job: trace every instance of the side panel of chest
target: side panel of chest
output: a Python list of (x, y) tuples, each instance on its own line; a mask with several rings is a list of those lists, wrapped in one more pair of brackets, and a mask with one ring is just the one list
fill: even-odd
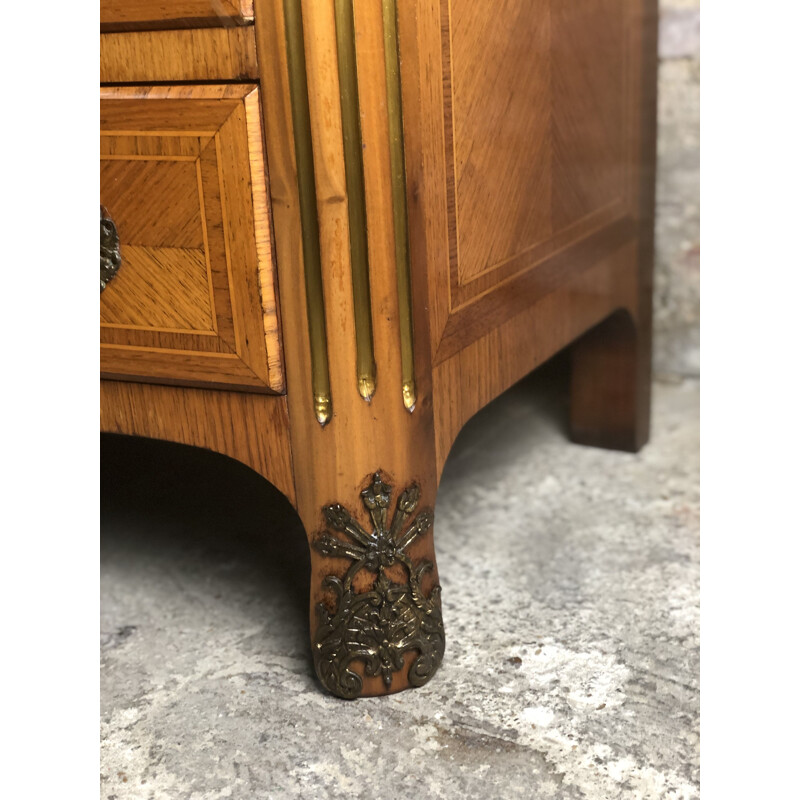
[(434, 364), (443, 362), (579, 272), (605, 258), (635, 238), (639, 198), (641, 0), (583, 0), (577, 4), (547, 0), (509, 0), (488, 4), (459, 0), (419, 0), (416, 20), (406, 19), (406, 42), (415, 34), (420, 85), (419, 122), (422, 150), (418, 172), (409, 176), (414, 228), (425, 229), (425, 253), (431, 302), (431, 345)]

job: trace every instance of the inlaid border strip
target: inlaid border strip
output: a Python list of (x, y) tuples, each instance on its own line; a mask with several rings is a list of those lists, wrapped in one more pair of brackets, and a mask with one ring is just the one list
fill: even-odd
[(328, 424), (332, 415), (332, 406), (325, 325), (325, 313), (323, 297), (319, 227), (306, 69), (304, 41), (300, 0), (284, 0), (284, 12), (288, 71), (297, 172), (309, 336), (310, 342), (312, 388), (315, 416), (321, 425)]
[[(273, 271), (272, 252), (273, 245), (269, 225), (255, 224), (255, 240), (266, 356), (268, 367), (268, 381), (271, 388), (281, 392), (285, 388), (281, 353), (282, 348), (276, 287), (276, 277)], [(255, 219), (270, 219), (270, 209), (265, 171), (265, 156), (262, 135), (260, 90), (255, 88), (242, 99), (244, 104), (250, 166), (252, 200)]]
[(413, 339), (413, 331), (406, 186), (399, 49), (397, 27), (397, 0), (382, 0), (385, 61), (390, 152), (391, 182), (399, 311), (399, 322), (401, 349), (401, 372), (403, 404), (412, 413), (416, 403)]
[(370, 401), (376, 389), (376, 369), (374, 353), (368, 259), (367, 223), (362, 142), (358, 90), (353, 0), (334, 0), (335, 21), (342, 121), (344, 161), (348, 206), (350, 249), (356, 342), (356, 363), (358, 392), (365, 400)]

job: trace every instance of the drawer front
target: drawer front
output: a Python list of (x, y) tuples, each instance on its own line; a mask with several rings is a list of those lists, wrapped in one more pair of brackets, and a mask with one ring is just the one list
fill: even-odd
[(101, 294), (101, 370), (104, 377), (199, 385), (211, 385), (276, 393), (284, 390), (258, 89), (250, 84), (155, 87), (108, 87), (101, 89), (101, 204), (118, 231), (121, 266)]
[(160, 0), (101, 0), (100, 5), (101, 30), (116, 31), (152, 28), (214, 26), (228, 26), (234, 24), (248, 24), (253, 19), (253, 0), (171, 0), (167, 2)]

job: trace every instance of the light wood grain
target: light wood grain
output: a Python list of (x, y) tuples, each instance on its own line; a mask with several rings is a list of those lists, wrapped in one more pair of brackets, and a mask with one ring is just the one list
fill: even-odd
[[(379, 5), (356, 4), (358, 77), (367, 190), (367, 211), (371, 265), (372, 310), (378, 367), (377, 391), (369, 404), (359, 395), (356, 384), (353, 295), (349, 266), (348, 228), (334, 23), (331, 4), (303, 3), (311, 116), (323, 264), (323, 278), (334, 414), (329, 424), (322, 428), (313, 417), (310, 381), (310, 349), (305, 305), (301, 250), (293, 232), (299, 231), (299, 206), (296, 171), (312, 165), (295, 163), (290, 113), (268, 114), (265, 123), (279, 270), (280, 302), (284, 318), (298, 323), (285, 326), (284, 334), (294, 470), (297, 477), (297, 507), (312, 543), (323, 527), (322, 506), (337, 501), (363, 517), (360, 493), (370, 475), (380, 468), (397, 493), (415, 480), (422, 489), (421, 507), (432, 507), (435, 499), (435, 466), (429, 369), (422, 381), (417, 409), (410, 415), (402, 403), (396, 272), (393, 267), (388, 139), (385, 115), (385, 85)], [(256, 3), (256, 26), (265, 92), (283, 109), (288, 107), (287, 69), (281, 4)], [(316, 630), (315, 604), (332, 600), (322, 586), (325, 575), (342, 575), (347, 566), (342, 559), (325, 558), (312, 548), (311, 630)], [(432, 535), (428, 533), (410, 547), (411, 558), (435, 560)], [(407, 671), (414, 659), (410, 653), (403, 672), (393, 677), (392, 692), (408, 686)], [(379, 677), (364, 681), (364, 694), (384, 694), (386, 689)], [(427, 575), (423, 588), (427, 595), (437, 578), (435, 570)], [(358, 580), (358, 591), (368, 588), (370, 576), (362, 573)], [(394, 580), (405, 581), (404, 574), (391, 574)]]
[(201, 27), (223, 27), (235, 25), (245, 25), (252, 22), (253, 12), (253, 0), (171, 0), (167, 3), (162, 0), (100, 0), (100, 17), (101, 31), (111, 31), (164, 28)]
[(101, 201), (118, 226), (124, 266), (101, 295), (101, 365), (105, 374), (140, 379), (217, 383), (281, 393), (284, 387), (261, 133), (259, 95), (255, 85), (211, 85), (180, 87), (108, 87), (101, 91)]
[[(337, 387), (347, 394), (352, 392), (357, 380), (355, 315), (352, 298), (344, 299), (341, 291), (348, 288), (352, 295), (353, 281), (350, 244), (350, 231), (341, 110), (335, 23), (333, 2), (318, 3), (301, 0), (308, 94), (319, 231), (319, 238), (327, 343), (331, 372), (350, 374), (349, 388), (331, 379), (334, 412), (339, 401)], [(312, 165), (306, 164), (300, 167), (308, 171)]]
[[(595, 442), (637, 448), (647, 439), (649, 407), (653, 193), (656, 5), (652, 0), (592, 0), (580, 4), (501, 2), (489, 13), (462, 0), (421, 0), (401, 14), (404, 84), (420, 86), (417, 106), (406, 102), (406, 141), (418, 144), (417, 161), (409, 154), (411, 234), (415, 276), (427, 275), (433, 345), (438, 469), (442, 467), (454, 435), (471, 415), (521, 376), (621, 307), (627, 310), (628, 328), (604, 342), (603, 327), (575, 348), (572, 419), (576, 440), (592, 430)], [(615, 364), (614, 379), (598, 380), (607, 365)], [(612, 411), (620, 392), (625, 395), (624, 411)], [(539, 36), (541, 47), (528, 48)]]
[(383, 23), (380, 3), (369, 0), (354, 0), (354, 17), (357, 46), (357, 72), (359, 79), (360, 116), (366, 203), (372, 323), (377, 378), (380, 392), (390, 394), (399, 407), (402, 403), (402, 369), (398, 367), (395, 355), (400, 353), (399, 307), (395, 255), (389, 139), (386, 92)]
[(630, 191), (639, 156), (631, 147), (638, 129), (640, 100), (630, 73), (636, 73), (635, 45), (630, 34), (639, 0), (589, 0), (577, 5), (545, 0), (504, 0), (495, 4), (474, 4), (464, 0), (418, 0), (415, 28), (406, 30), (404, 40), (416, 42), (417, 63), (403, 62), (404, 81), (411, 71), (423, 75), (417, 111), (421, 118), (424, 172), (419, 175), (418, 193), (424, 201), (429, 270), (433, 346), (437, 363), (506, 320), (505, 303), (492, 298), (493, 293), (525, 295), (535, 281), (525, 274), (549, 268), (550, 259), (563, 260), (563, 252), (574, 247), (571, 263), (578, 272), (608, 253), (590, 254), (584, 242), (636, 216), (635, 192)]
[(267, 350), (268, 368), (272, 389), (284, 390), (281, 335), (280, 312), (277, 300), (276, 273), (273, 253), (270, 209), (267, 188), (266, 166), (260, 105), (258, 92), (252, 92), (244, 97), (247, 134), (247, 152), (250, 169), (254, 234), (258, 266), (258, 289), (261, 300), (261, 312), (263, 332)]
[(553, 66), (549, 53), (551, 34), (551, 16), (542, 0), (498, 0), (492, 3), (472, 3), (468, 0), (452, 0), (443, 14), (443, 80), (451, 84), (443, 99), (446, 130), (446, 148), (452, 165), (447, 178), (454, 211), (450, 214), (450, 255), (455, 285), (466, 283), (546, 238), (553, 233), (551, 197), (553, 182), (550, 146)]
[(225, 80), (242, 81), (255, 79), (258, 73), (253, 28), (249, 26), (228, 28), (203, 28), (187, 30), (146, 31), (125, 33), (103, 33), (100, 38), (100, 80), (104, 83)]
[(564, 347), (620, 308), (637, 308), (637, 268), (635, 243), (630, 243), (569, 281), (564, 282), (492, 331), (478, 338), (455, 355), (434, 368), (434, 388), (437, 474), (440, 475), (453, 442), (463, 426), (477, 411)]
[[(316, 178), (322, 227), (325, 296), (334, 406), (333, 422), (323, 429), (314, 425), (308, 412), (308, 344), (305, 326), (294, 327), (285, 339), (291, 390), (289, 398), (299, 511), (311, 538), (321, 525), (320, 505), (356, 498), (370, 470), (381, 465), (398, 484), (417, 477), (432, 505), (438, 476), (457, 432), (473, 413), (538, 365), (622, 307), (639, 330), (637, 341), (647, 342), (640, 254), (639, 193), (632, 189), (645, 166), (635, 146), (644, 112), (636, 78), (622, 84), (619, 49), (637, 46), (619, 39), (629, 8), (622, 0), (611, 9), (600, 1), (586, 6), (581, 43), (590, 60), (613, 50), (613, 58), (587, 81), (586, 62), (565, 55), (561, 43), (577, 20), (563, 13), (506, 3), (516, 23), (503, 27), (492, 14), (460, 2), (452, 7), (458, 53), (451, 67), (469, 95), (451, 94), (449, 16), (452, 4), (422, 0), (400, 4), (399, 23), (413, 276), (412, 281), (420, 401), (413, 415), (400, 413), (383, 390), (397, 372), (396, 298), (384, 271), (392, 236), (388, 221), (385, 136), (377, 16), (368, 3), (354, 4), (365, 173), (378, 385), (368, 408), (351, 387), (354, 368), (352, 314), (346, 244), (347, 225), (333, 48), (334, 32), (329, 7), (303, 3), (308, 77), (311, 94)], [(295, 175), (313, 165), (294, 163), (289, 129), (266, 121), (271, 169), (282, 174), (281, 215), (297, 229)], [(278, 248), (295, 262), (279, 263), (282, 307), (302, 316), (301, 254), (277, 230)], [(286, 93), (279, 18), (258, 29), (259, 51), (270, 60), (264, 72), (273, 93)], [(514, 61), (538, 34), (547, 42), (529, 73)], [(325, 574), (341, 574), (341, 566), (312, 554), (312, 588)], [(610, 100), (606, 116), (592, 114), (593, 91)], [(567, 100), (559, 102), (550, 89), (561, 70)], [(465, 270), (451, 267), (461, 248), (472, 251)], [(580, 153), (591, 161), (584, 172), (558, 159), (577, 159)], [(457, 206), (454, 181), (460, 178), (463, 205)], [(498, 96), (509, 107), (502, 113), (491, 105)], [(638, 69), (636, 59), (625, 51), (626, 67)], [(492, 33), (492, 48), (483, 46), (487, 27)], [(447, 119), (457, 102), (461, 120)], [(433, 558), (432, 542), (425, 543), (424, 556)], [(541, 162), (528, 159), (541, 146)], [(456, 145), (448, 150), (447, 125)], [(561, 119), (559, 132), (546, 120)], [(324, 596), (312, 589), (312, 604)], [(367, 691), (385, 691), (375, 683)], [(639, 382), (642, 364), (634, 368)]]
[[(266, 100), (261, 107), (262, 121), (269, 166), (268, 191), (274, 230), (274, 251), (278, 279), (275, 295), (282, 319), (286, 321), (282, 347), (285, 358), (286, 381), (291, 387), (293, 413), (298, 413), (297, 427), (304, 427), (303, 419), (313, 407), (311, 387), (311, 360), (307, 321), (297, 168), (295, 156), (290, 94), (288, 80), (284, 13), (281, 2), (255, 0), (258, 23), (254, 26), (258, 44), (260, 84)], [(300, 410), (302, 402), (306, 404), (304, 412)]]
[[(577, 2), (507, 0), (485, 5), (464, 0), (400, 0), (398, 18), (417, 396), (413, 414), (403, 407), (383, 42), (380, 3), (354, 0), (357, 82), (365, 180), (371, 307), (377, 369), (377, 388), (369, 404), (357, 393), (353, 287), (333, 0), (256, 0), (250, 39), (212, 38), (141, 38), (125, 53), (119, 43), (114, 75), (147, 73), (147, 81), (229, 80), (233, 63), (243, 59), (265, 102), (229, 87), (213, 100), (201, 98), (196, 85), (163, 89), (164, 114), (154, 114), (149, 101), (133, 104), (113, 118), (115, 136), (102, 144), (107, 169), (146, 173), (153, 158), (171, 158), (173, 164), (200, 163), (203, 176), (219, 166), (220, 179), (200, 181), (205, 208), (246, 187), (227, 214), (251, 249), (240, 294), (223, 292), (240, 262), (231, 249), (240, 236), (219, 238), (220, 225), (206, 224), (202, 234), (212, 265), (207, 282), (215, 332), (193, 330), (192, 348), (181, 325), (204, 325), (208, 312), (199, 300), (192, 314), (161, 311), (159, 332), (127, 322), (106, 323), (104, 358), (127, 364), (127, 379), (174, 381), (177, 361), (197, 385), (211, 387), (207, 364), (217, 361), (215, 380), (248, 389), (274, 374), (273, 356), (285, 370), (286, 398), (239, 392), (103, 381), (103, 429), (166, 438), (220, 450), (253, 466), (293, 500), (313, 545), (323, 528), (322, 506), (340, 502), (366, 525), (359, 494), (376, 469), (399, 491), (414, 481), (421, 487), (421, 506), (433, 508), (442, 467), (457, 433), (473, 413), (565, 346), (573, 346), (572, 427), (575, 439), (615, 447), (639, 447), (648, 437), (649, 404), (657, 5), (655, 0), (585, 0)], [(316, 192), (333, 416), (324, 428), (315, 419), (298, 181), (311, 175)], [(285, 3), (302, 10), (313, 158), (296, 157), (285, 34)], [(312, 547), (311, 632), (316, 630), (315, 605), (333, 602), (322, 583), (327, 575), (343, 576), (347, 560), (324, 557)], [(197, 216), (171, 207), (164, 214), (185, 250), (197, 249)], [(436, 561), (431, 532), (410, 546), (411, 559)], [(252, 366), (241, 355), (242, 342), (266, 341), (266, 359)], [(165, 246), (156, 224), (137, 232), (140, 248)], [(411, 656), (392, 682), (391, 692), (406, 688)], [(387, 693), (379, 677), (364, 680), (364, 694)], [(355, 590), (368, 590), (375, 576), (362, 572)], [(228, 146), (220, 147), (218, 131), (236, 129)], [(438, 579), (435, 566), (422, 585), (426, 595)], [(276, 340), (279, 310), (284, 323), (282, 347)], [(238, 318), (246, 307), (258, 311), (249, 321)], [(259, 152), (261, 116), (265, 148)]]
[(206, 259), (204, 248), (128, 246), (121, 247), (122, 260), (126, 266), (107, 287), (101, 297), (101, 326), (179, 332), (191, 335), (196, 332), (213, 334), (215, 324), (209, 291)]
[(294, 487), (289, 446), (286, 398), (209, 389), (205, 390), (105, 380), (100, 383), (100, 426), (102, 431), (149, 437), (202, 447), (225, 454), (246, 464), (264, 477), (294, 503)]
[(508, 279), (497, 283), (494, 288), (451, 312), (444, 329), (434, 360), (437, 364), (451, 357), (477, 339), (487, 334), (564, 283), (588, 269), (624, 245), (635, 240), (638, 228), (632, 217), (625, 217), (580, 238), (553, 254), (534, 263), (534, 267)]

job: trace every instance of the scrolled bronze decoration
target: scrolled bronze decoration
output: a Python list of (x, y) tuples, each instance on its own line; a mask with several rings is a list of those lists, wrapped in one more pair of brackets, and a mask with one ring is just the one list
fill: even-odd
[[(354, 660), (364, 661), (364, 674), (370, 677), (380, 675), (387, 689), (391, 686), (393, 675), (404, 667), (406, 652), (416, 651), (417, 655), (407, 675), (412, 686), (421, 686), (433, 676), (443, 657), (445, 641), (441, 610), (441, 589), (437, 584), (426, 599), (421, 590), (421, 577), (434, 566), (424, 559), (415, 565), (404, 550), (432, 526), (434, 512), (423, 509), (408, 526), (407, 521), (418, 506), (420, 489), (414, 483), (400, 494), (392, 520), (388, 524), (388, 510), (392, 488), (383, 481), (380, 472), (375, 472), (369, 486), (361, 492), (362, 501), (371, 518), (373, 531), (369, 534), (341, 504), (325, 506), (323, 512), (329, 528), (347, 535), (350, 541), (325, 533), (313, 544), (323, 555), (354, 560), (343, 579), (329, 575), (322, 584), (333, 591), (336, 598), (335, 613), (330, 613), (323, 602), (317, 605), (318, 625), (313, 646), (315, 666), (319, 678), (329, 691), (346, 699), (353, 699), (361, 693), (363, 680), (350, 666)], [(352, 588), (353, 579), (363, 568), (378, 575), (371, 590), (356, 594)], [(410, 579), (404, 584), (393, 583), (384, 571), (398, 563), (405, 566)]]
[(104, 208), (100, 205), (100, 289), (101, 293), (116, 274), (121, 265), (121, 257), (119, 236), (115, 224)]

